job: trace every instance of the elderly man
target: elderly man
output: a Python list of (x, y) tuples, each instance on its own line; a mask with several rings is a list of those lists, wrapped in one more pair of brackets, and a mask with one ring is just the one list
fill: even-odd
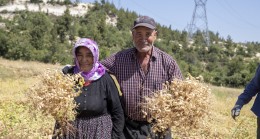
[(119, 52), (102, 61), (102, 64), (107, 68), (114, 73), (118, 80), (120, 85), (123, 92), (123, 106), (125, 111), (126, 117), (126, 123), (124, 131), (125, 137), (131, 139), (145, 139), (148, 137), (155, 139), (156, 138), (171, 138), (171, 134), (170, 129), (167, 135), (155, 134), (151, 132), (151, 124), (147, 122), (147, 118), (144, 117), (140, 105), (144, 101), (144, 97), (150, 95), (157, 90), (162, 90), (162, 84), (175, 78), (182, 79), (182, 75), (180, 70), (175, 60), (169, 55), (154, 46), (154, 43), (157, 38), (156, 24), (153, 18), (146, 16), (141, 16), (136, 19), (132, 28), (132, 38), (134, 47)]

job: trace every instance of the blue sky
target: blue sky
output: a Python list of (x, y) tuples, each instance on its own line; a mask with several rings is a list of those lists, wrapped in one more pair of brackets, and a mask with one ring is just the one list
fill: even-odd
[[(256, 41), (260, 42), (260, 0), (208, 0), (206, 4), (206, 9), (208, 24), (208, 29), (214, 33), (218, 32), (220, 35), (220, 37), (227, 38), (228, 35), (230, 35), (234, 42), (239, 42)], [(187, 25), (191, 22), (194, 9), (195, 9), (195, 0), (107, 0), (114, 3), (116, 7), (127, 9), (135, 12), (141, 15), (147, 15), (154, 18), (156, 21), (162, 25), (168, 26), (171, 25), (172, 29), (176, 29), (181, 31), (185, 29), (187, 30)], [(81, 0), (81, 2), (90, 3), (96, 0)], [(196, 20), (199, 22), (200, 20)]]

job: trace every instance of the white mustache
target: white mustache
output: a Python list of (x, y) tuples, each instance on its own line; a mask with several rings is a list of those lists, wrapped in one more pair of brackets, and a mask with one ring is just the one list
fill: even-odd
[(140, 42), (146, 45), (148, 45), (149, 44), (147, 40), (140, 40)]

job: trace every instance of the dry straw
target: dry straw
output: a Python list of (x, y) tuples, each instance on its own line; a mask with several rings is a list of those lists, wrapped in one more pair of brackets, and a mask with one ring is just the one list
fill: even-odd
[(146, 102), (142, 105), (143, 109), (148, 109), (148, 114), (143, 111), (144, 115), (150, 117), (149, 122), (153, 121), (152, 130), (155, 132), (161, 132), (165, 133), (166, 129), (172, 128), (174, 135), (178, 134), (184, 136), (189, 134), (188, 132), (193, 130), (197, 128), (202, 124), (204, 119), (208, 114), (209, 99), (210, 93), (210, 89), (202, 83), (190, 75), (187, 79), (183, 80), (175, 80), (170, 83), (163, 84), (163, 89), (155, 93), (151, 96), (145, 98)]
[(53, 117), (60, 126), (59, 130), (60, 131), (56, 133), (60, 135), (64, 133), (65, 133), (66, 130), (73, 130), (72, 126), (69, 121), (73, 121), (75, 119), (76, 113), (75, 108), (77, 107), (75, 101), (74, 102), (74, 97), (78, 96), (80, 92), (76, 92), (76, 90), (81, 90), (75, 87), (75, 81), (82, 77), (79, 74), (75, 75), (65, 75), (60, 72), (55, 70), (56, 71), (47, 70), (46, 72), (39, 76), (39, 83), (31, 88), (29, 93), (28, 94), (28, 99), (34, 109), (43, 113), (44, 115)]

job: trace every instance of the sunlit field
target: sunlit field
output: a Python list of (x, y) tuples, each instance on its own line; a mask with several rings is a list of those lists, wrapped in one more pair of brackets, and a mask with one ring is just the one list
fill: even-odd
[[(30, 107), (26, 101), (27, 100), (26, 93), (31, 93), (27, 90), (38, 81), (36, 76), (42, 73), (47, 69), (55, 69), (60, 70), (62, 66), (60, 65), (54, 65), (35, 62), (12, 61), (3, 59), (0, 58), (0, 138), (5, 139), (44, 139), (51, 138), (52, 132), (54, 125), (54, 118), (44, 116), (40, 113)], [(222, 87), (210, 86), (212, 92), (211, 97), (212, 97), (209, 110), (210, 114), (207, 124), (208, 129), (198, 130), (196, 134), (195, 132), (193, 137), (187, 137), (190, 138), (195, 138), (199, 139), (203, 138), (218, 139), (254, 139), (256, 135), (256, 117), (250, 110), (253, 101), (244, 106), (239, 116), (236, 121), (231, 118), (230, 112), (235, 102), (237, 97), (244, 89), (238, 89), (228, 88)], [(184, 138), (179, 136), (174, 136), (174, 132), (173, 134), (174, 138)]]

